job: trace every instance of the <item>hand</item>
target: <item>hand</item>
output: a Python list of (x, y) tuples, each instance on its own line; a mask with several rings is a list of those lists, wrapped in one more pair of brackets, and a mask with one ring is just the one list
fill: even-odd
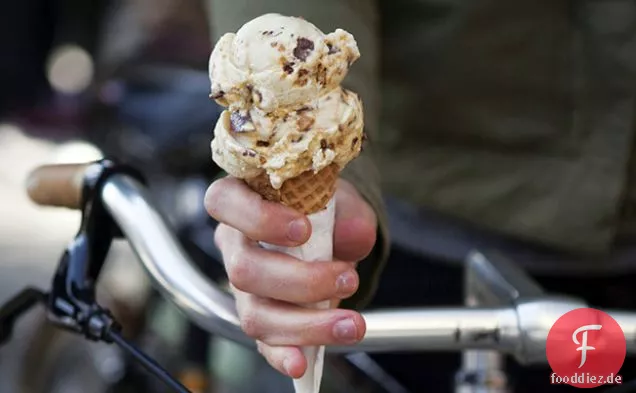
[(275, 369), (293, 378), (299, 378), (305, 373), (307, 362), (298, 346), (315, 346), (333, 344), (354, 344), (364, 336), (366, 327), (363, 318), (355, 311), (341, 309), (315, 310), (301, 307), (292, 303), (311, 303), (332, 299), (334, 305), (355, 293), (360, 282), (355, 269), (356, 263), (367, 256), (375, 243), (377, 222), (374, 212), (352, 185), (342, 179), (338, 181), (336, 195), (336, 212), (334, 234), (334, 261), (308, 263), (282, 253), (266, 250), (258, 246), (258, 241), (284, 246), (298, 246), (307, 241), (311, 234), (310, 224), (305, 215), (285, 206), (264, 200), (238, 179), (227, 177), (214, 182), (205, 195), (205, 205), (208, 213), (220, 223), (215, 234), (215, 241), (221, 252), (235, 298), (243, 332), (256, 340), (259, 351)]

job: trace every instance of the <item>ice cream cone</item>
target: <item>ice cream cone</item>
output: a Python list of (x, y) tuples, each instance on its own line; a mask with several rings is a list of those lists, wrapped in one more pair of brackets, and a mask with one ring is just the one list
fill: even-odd
[[(350, 68), (360, 55), (354, 36), (342, 29), (326, 34), (304, 19), (268, 13), (247, 23), (235, 33), (226, 33), (217, 43), (210, 57), (211, 97), (227, 109), (217, 122), (211, 147), (213, 160), (231, 176), (241, 179), (265, 199), (288, 206), (306, 215), (311, 226), (311, 237), (301, 245), (290, 247), (259, 242), (263, 248), (284, 253), (306, 262), (333, 261), (333, 243), (335, 220), (335, 190), (339, 172), (359, 154), (363, 140), (364, 118), (361, 97), (339, 86)], [(301, 347), (307, 361), (307, 370), (303, 377), (294, 380), (295, 393), (319, 393), (324, 360), (324, 346)], [(330, 305), (329, 300), (312, 304), (301, 304), (305, 307), (327, 309)]]
[(315, 213), (324, 209), (335, 193), (336, 183), (340, 169), (337, 164), (332, 164), (315, 173), (312, 171), (307, 171), (296, 177), (286, 180), (280, 189), (274, 189), (271, 185), (268, 176), (264, 173), (258, 177), (245, 180), (249, 187), (258, 193), (265, 199), (283, 204), (303, 213), (307, 215)]

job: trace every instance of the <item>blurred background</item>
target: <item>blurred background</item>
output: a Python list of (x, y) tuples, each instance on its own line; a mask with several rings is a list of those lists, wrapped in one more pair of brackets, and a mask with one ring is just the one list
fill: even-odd
[[(0, 2), (0, 304), (28, 284), (47, 289), (64, 248), (76, 233), (81, 217), (77, 211), (37, 207), (27, 199), (24, 187), (27, 174), (39, 164), (81, 162), (109, 156), (136, 166), (147, 176), (151, 190), (186, 246), (205, 264), (210, 258), (205, 248), (212, 235), (200, 202), (206, 186), (218, 173), (209, 156), (209, 142), (219, 109), (208, 97), (207, 61), (211, 48), (208, 21), (204, 3), (197, 0), (22, 0)], [(164, 391), (144, 378), (115, 347), (83, 342), (80, 338), (49, 328), (39, 307), (21, 319), (9, 344), (0, 348), (0, 393), (93, 392)], [(163, 303), (150, 287), (126, 242), (118, 241), (111, 250), (98, 288), (99, 300), (119, 317), (126, 334), (197, 391), (213, 391), (204, 370), (210, 360), (209, 339), (194, 327), (187, 324), (170, 305)]]
[[(108, 156), (142, 170), (153, 198), (167, 218), (183, 247), (204, 273), (222, 284), (226, 277), (213, 243), (214, 224), (203, 209), (202, 199), (207, 187), (220, 172), (211, 159), (209, 145), (220, 109), (209, 97), (208, 60), (211, 47), (206, 0), (22, 0), (0, 2), (0, 305), (29, 284), (47, 291), (62, 253), (75, 234), (81, 219), (80, 212), (35, 206), (25, 195), (26, 175), (39, 164), (84, 162)], [(137, 344), (195, 393), (293, 393), (292, 382), (271, 368), (258, 353), (209, 335), (187, 321), (150, 286), (134, 254), (125, 241), (114, 242), (96, 288), (99, 304), (111, 310), (123, 327), (123, 335)], [(41, 307), (29, 311), (19, 322), (9, 343), (0, 347), (0, 393), (89, 393), (168, 392), (161, 384), (115, 347), (86, 341), (81, 337), (50, 326)], [(385, 393), (373, 379), (363, 378), (357, 369), (336, 356), (324, 366), (333, 375), (322, 383), (333, 392)]]

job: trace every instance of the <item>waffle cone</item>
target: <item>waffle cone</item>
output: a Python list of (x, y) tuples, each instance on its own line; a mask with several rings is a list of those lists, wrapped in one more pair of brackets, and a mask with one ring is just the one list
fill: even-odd
[(332, 164), (315, 173), (311, 171), (305, 172), (294, 178), (289, 179), (284, 182), (280, 189), (276, 190), (270, 184), (267, 174), (264, 173), (257, 177), (249, 179), (244, 180), (250, 188), (260, 194), (264, 199), (283, 204), (303, 213), (307, 215), (315, 213), (325, 208), (335, 192), (336, 183), (340, 169), (337, 164)]

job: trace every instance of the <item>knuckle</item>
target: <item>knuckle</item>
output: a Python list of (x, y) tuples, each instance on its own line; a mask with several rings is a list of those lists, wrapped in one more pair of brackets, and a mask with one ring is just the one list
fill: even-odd
[(255, 267), (250, 258), (244, 253), (236, 253), (231, 257), (227, 267), (228, 278), (233, 285), (239, 290), (248, 291), (255, 276), (254, 271)]
[(209, 215), (214, 218), (218, 218), (221, 209), (223, 196), (222, 186), (225, 179), (221, 179), (212, 183), (208, 188), (205, 194), (204, 201), (205, 207)]
[(263, 328), (259, 318), (258, 314), (252, 306), (249, 306), (244, 309), (240, 319), (240, 326), (243, 332), (250, 337), (263, 342), (264, 335), (263, 334)]
[(264, 345), (261, 341), (257, 340), (256, 342), (257, 350), (258, 351), (260, 355), (265, 356), (265, 350)]
[(254, 231), (260, 234), (267, 234), (271, 235), (274, 228), (277, 220), (280, 220), (280, 214), (277, 214), (271, 206), (267, 206), (261, 200), (257, 206), (259, 207), (255, 209), (257, 215), (257, 219), (254, 224)]
[(335, 293), (335, 282), (336, 270), (329, 267), (327, 264), (332, 262), (325, 262), (323, 263), (316, 263), (306, 266), (310, 269), (309, 274), (304, 276), (304, 287), (307, 292), (306, 295), (312, 299), (325, 300), (321, 298), (327, 298), (331, 296)]
[(223, 241), (225, 235), (226, 227), (224, 224), (219, 224), (216, 228), (214, 232), (214, 242), (217, 247), (220, 248), (222, 247)]

